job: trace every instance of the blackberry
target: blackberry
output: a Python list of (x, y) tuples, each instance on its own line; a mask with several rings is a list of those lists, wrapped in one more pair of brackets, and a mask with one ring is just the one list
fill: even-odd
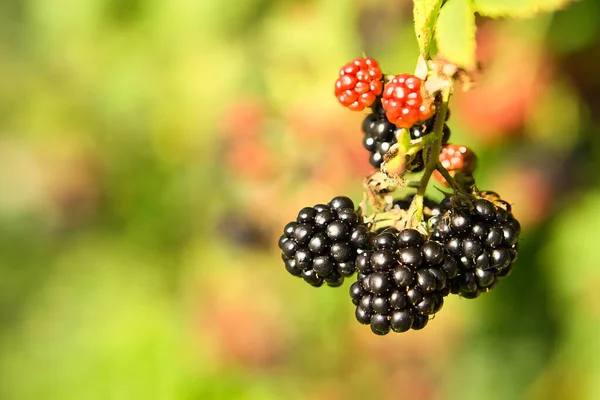
[(378, 63), (374, 58), (360, 58), (346, 64), (339, 70), (339, 77), (335, 83), (335, 96), (342, 105), (354, 111), (360, 111), (367, 107), (371, 107), (381, 94), (383, 89), (383, 75)]
[[(456, 177), (457, 173), (460, 177), (461, 184), (469, 187), (475, 184), (473, 173), (477, 165), (477, 158), (474, 152), (467, 147), (462, 145), (445, 144), (442, 149), (439, 155), (439, 161), (452, 177)], [(450, 185), (439, 171), (435, 170), (433, 174), (434, 179), (445, 186), (449, 187)]]
[(387, 119), (379, 101), (372, 107), (374, 111), (365, 118), (362, 125), (362, 129), (364, 134), (363, 143), (364, 148), (370, 152), (369, 162), (374, 168), (379, 168), (383, 161), (383, 157), (393, 145), (397, 143), (397, 138), (396, 134), (397, 130), (396, 126), (389, 121)]
[(466, 175), (472, 175), (477, 165), (477, 158), (474, 152), (467, 147), (462, 145), (447, 144), (443, 146), (439, 159), (440, 163), (449, 171), (458, 171)]
[(437, 217), (432, 217), (430, 223), (433, 227), (431, 238), (443, 243), (447, 252), (451, 253), (460, 270), (459, 275), (451, 280), (450, 286), (452, 293), (458, 293), (467, 298), (474, 298), (494, 287), (500, 278), (508, 275), (512, 269), (512, 264), (518, 256), (518, 240), (520, 232), (520, 224), (512, 215), (510, 205), (502, 200), (490, 201), (484, 198), (479, 198), (469, 203), (449, 208), (445, 213)]
[(443, 307), (443, 299), (449, 292), (447, 284), (449, 278), (454, 278), (458, 270), (452, 257), (446, 253), (443, 244), (428, 240), (415, 229), (398, 230), (394, 228), (387, 228), (372, 239), (372, 248), (363, 252), (357, 256), (355, 265), (358, 272), (358, 279), (350, 286), (350, 296), (356, 308), (355, 313), (356, 319), (363, 324), (369, 324), (373, 332), (379, 335), (385, 335), (391, 330), (398, 332), (404, 332), (410, 329), (422, 329), (427, 323), (430, 317)]
[[(362, 124), (362, 130), (364, 134), (363, 141), (363, 147), (370, 152), (369, 162), (374, 168), (379, 168), (383, 161), (383, 157), (389, 150), (398, 141), (399, 129), (387, 119), (385, 111), (382, 107), (380, 99), (377, 99), (372, 107), (372, 113), (366, 116)], [(431, 118), (422, 123), (412, 126), (409, 131), (411, 139), (418, 139), (430, 133), (433, 129), (434, 122), (435, 118)], [(425, 168), (422, 151), (416, 154), (411, 163), (407, 165), (407, 169), (413, 172), (420, 172)], [(450, 130), (448, 126), (444, 124), (444, 135), (441, 143), (446, 144), (450, 137)]]
[(283, 234), (278, 240), (286, 270), (291, 274), (302, 278), (312, 286), (318, 287), (325, 283), (333, 287), (340, 286), (343, 282), (345, 277), (351, 276), (355, 271), (355, 264), (356, 256), (368, 248), (370, 241), (370, 234), (368, 229), (354, 209), (354, 203), (347, 197), (339, 196), (331, 200), (327, 205), (321, 204), (301, 209), (295, 221), (289, 223), (285, 226)]
[(426, 120), (432, 116), (435, 110), (421, 79), (413, 75), (407, 74), (401, 74), (393, 77), (392, 80), (386, 83), (382, 95), (382, 105), (386, 112), (387, 118), (393, 123), (400, 128), (409, 128), (419, 122)]

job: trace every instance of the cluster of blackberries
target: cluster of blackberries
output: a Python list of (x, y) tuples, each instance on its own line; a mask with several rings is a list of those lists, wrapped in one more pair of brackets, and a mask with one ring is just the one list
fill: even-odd
[(449, 207), (445, 213), (434, 216), (429, 220), (432, 227), (431, 239), (443, 244), (448, 252), (452, 254), (457, 261), (460, 271), (459, 275), (450, 282), (451, 293), (460, 293), (464, 298), (474, 298), (479, 296), (482, 291), (488, 291), (495, 286), (499, 278), (507, 276), (512, 271), (512, 264), (518, 256), (517, 248), (520, 231), (520, 224), (512, 215), (510, 205), (502, 200), (498, 200), (494, 202), (481, 198), (471, 202), (453, 207)]
[[(364, 218), (355, 212), (353, 203), (346, 197), (336, 197), (328, 204), (302, 209), (296, 221), (288, 224), (279, 243), (287, 270), (294, 275), (302, 277), (313, 286), (320, 286), (325, 282), (331, 286), (340, 286), (345, 278), (358, 271), (357, 279), (350, 288), (356, 319), (377, 334), (384, 335), (391, 331), (399, 332), (422, 329), (428, 322), (430, 317), (442, 308), (445, 296), (451, 293), (472, 299), (494, 287), (501, 278), (509, 274), (517, 257), (520, 226), (512, 214), (510, 205), (493, 192), (477, 192), (473, 173), (477, 164), (476, 154), (464, 145), (449, 144), (450, 130), (444, 121), (441, 143), (430, 143), (438, 111), (443, 112), (448, 120), (449, 112), (442, 103), (439, 90), (430, 92), (424, 80), (412, 74), (384, 75), (376, 59), (363, 57), (346, 64), (340, 69), (335, 85), (335, 94), (341, 105), (355, 111), (372, 109), (362, 122), (363, 146), (370, 152), (369, 163), (379, 169), (390, 151), (400, 140), (409, 141), (401, 134), (407, 128), (411, 143), (403, 162), (391, 162), (387, 169), (368, 178), (366, 184), (372, 205), (384, 212)], [(431, 160), (432, 177), (456, 192), (439, 203), (423, 198), (422, 215), (408, 215), (412, 199), (395, 200), (390, 207), (387, 195), (399, 187), (397, 177), (407, 172), (421, 172), (425, 167), (425, 159)], [(425, 174), (418, 187), (427, 186), (431, 175)], [(417, 229), (396, 227), (414, 226), (414, 217), (419, 218)]]
[[(449, 293), (458, 294), (465, 298), (474, 298), (494, 287), (499, 279), (508, 275), (517, 256), (517, 244), (521, 227), (511, 212), (511, 207), (494, 193), (489, 192), (468, 201), (452, 195), (440, 203), (424, 198), (424, 215), (429, 227), (429, 237), (411, 228), (400, 230), (390, 227), (372, 232), (354, 208), (353, 202), (347, 197), (335, 197), (330, 203), (303, 208), (295, 221), (287, 224), (279, 243), (286, 269), (293, 275), (301, 277), (316, 288), (325, 282), (330, 286), (340, 286), (346, 277), (358, 272), (356, 281), (350, 286), (350, 295), (355, 306), (355, 317), (361, 323), (370, 326), (374, 334), (385, 335), (391, 330), (397, 332), (422, 329), (427, 324), (430, 317), (442, 308), (444, 299)], [(410, 207), (411, 197), (394, 201), (394, 206), (404, 210)]]
[[(373, 167), (379, 168), (383, 160), (384, 155), (389, 151), (392, 146), (398, 142), (398, 136), (400, 133), (400, 128), (388, 120), (380, 102), (376, 101), (372, 108), (373, 112), (366, 116), (362, 123), (363, 139), (363, 146), (370, 152), (369, 161)], [(416, 124), (409, 129), (411, 139), (414, 140), (424, 137), (432, 132), (435, 118), (432, 118), (420, 124)], [(424, 170), (424, 164), (421, 150), (414, 158), (411, 164), (407, 166), (410, 171), (417, 172)], [(450, 128), (445, 124), (443, 130), (443, 135), (442, 144), (446, 144), (450, 137)]]
[(449, 292), (447, 282), (458, 274), (457, 262), (446, 253), (442, 245), (434, 241), (429, 241), (415, 229), (406, 229), (399, 231), (393, 228), (388, 228), (374, 237), (372, 241), (372, 250), (366, 250), (356, 258), (357, 280), (350, 288), (350, 294), (353, 302), (356, 306), (356, 319), (363, 324), (369, 324), (373, 332), (380, 335), (386, 335), (391, 329), (396, 332), (404, 332), (410, 329), (422, 329), (428, 323), (429, 317), (441, 309), (443, 304), (443, 299)]
[(344, 282), (344, 277), (352, 275), (355, 271), (355, 259), (358, 254), (368, 247), (370, 238), (369, 230), (355, 210), (352, 200), (346, 197), (341, 196), (333, 198), (328, 204), (320, 204), (300, 210), (296, 220), (287, 224), (279, 241), (279, 245), (287, 271), (293, 275), (300, 277), (313, 286), (320, 287), (324, 282), (331, 286), (339, 286)]

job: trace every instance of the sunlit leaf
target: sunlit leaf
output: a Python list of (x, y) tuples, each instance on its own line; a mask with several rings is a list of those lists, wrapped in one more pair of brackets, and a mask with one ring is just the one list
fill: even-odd
[(472, 69), (475, 65), (475, 35), (476, 29), (474, 11), (470, 0), (449, 0), (441, 9), (437, 24), (436, 35), (438, 50), (444, 58), (460, 67), (467, 69)]
[(559, 10), (575, 0), (494, 0), (473, 0), (473, 4), (475, 11), (482, 15), (492, 17), (529, 17), (541, 12), (546, 12)]
[(440, 7), (444, 0), (414, 0), (414, 13), (415, 31), (421, 53), (426, 59), (429, 54), (435, 29), (435, 27)]

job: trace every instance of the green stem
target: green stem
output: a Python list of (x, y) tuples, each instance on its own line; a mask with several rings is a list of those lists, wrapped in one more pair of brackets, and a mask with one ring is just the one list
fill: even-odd
[(442, 148), (443, 128), (445, 123), (447, 112), (449, 99), (452, 87), (448, 86), (442, 90), (442, 100), (437, 113), (433, 133), (432, 131), (433, 142), (423, 150), (427, 158), (425, 170), (420, 180), (418, 189), (411, 205), (413, 213), (413, 217), (411, 225), (415, 226), (422, 221), (423, 211), (423, 199), (431, 177), (439, 162), (439, 155)]
[(450, 174), (446, 168), (439, 162), (438, 163), (436, 167), (436, 168), (450, 185), (455, 192), (460, 193), (464, 192), (463, 188), (462, 188)]
[(431, 144), (435, 141), (435, 138), (431, 135), (427, 135), (422, 138), (414, 140), (411, 140), (411, 144), (410, 148), (407, 152), (406, 155), (413, 156), (423, 149), (425, 147)]
[(416, 189), (419, 187), (420, 183), (417, 181), (406, 181), (405, 187), (409, 188)]

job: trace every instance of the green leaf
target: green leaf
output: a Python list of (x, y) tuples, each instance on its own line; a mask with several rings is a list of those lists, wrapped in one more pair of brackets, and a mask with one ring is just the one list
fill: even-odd
[(415, 32), (421, 53), (425, 59), (429, 58), (430, 49), (432, 42), (439, 10), (444, 0), (414, 0), (414, 8), (413, 8), (415, 27)]
[(438, 50), (446, 60), (464, 69), (471, 69), (475, 67), (475, 35), (476, 29), (474, 12), (471, 0), (448, 0), (441, 10), (438, 20), (436, 30), (436, 35)]
[(490, 0), (473, 0), (474, 10), (483, 16), (494, 17), (530, 17), (538, 13), (559, 10), (575, 0), (572, 0)]

